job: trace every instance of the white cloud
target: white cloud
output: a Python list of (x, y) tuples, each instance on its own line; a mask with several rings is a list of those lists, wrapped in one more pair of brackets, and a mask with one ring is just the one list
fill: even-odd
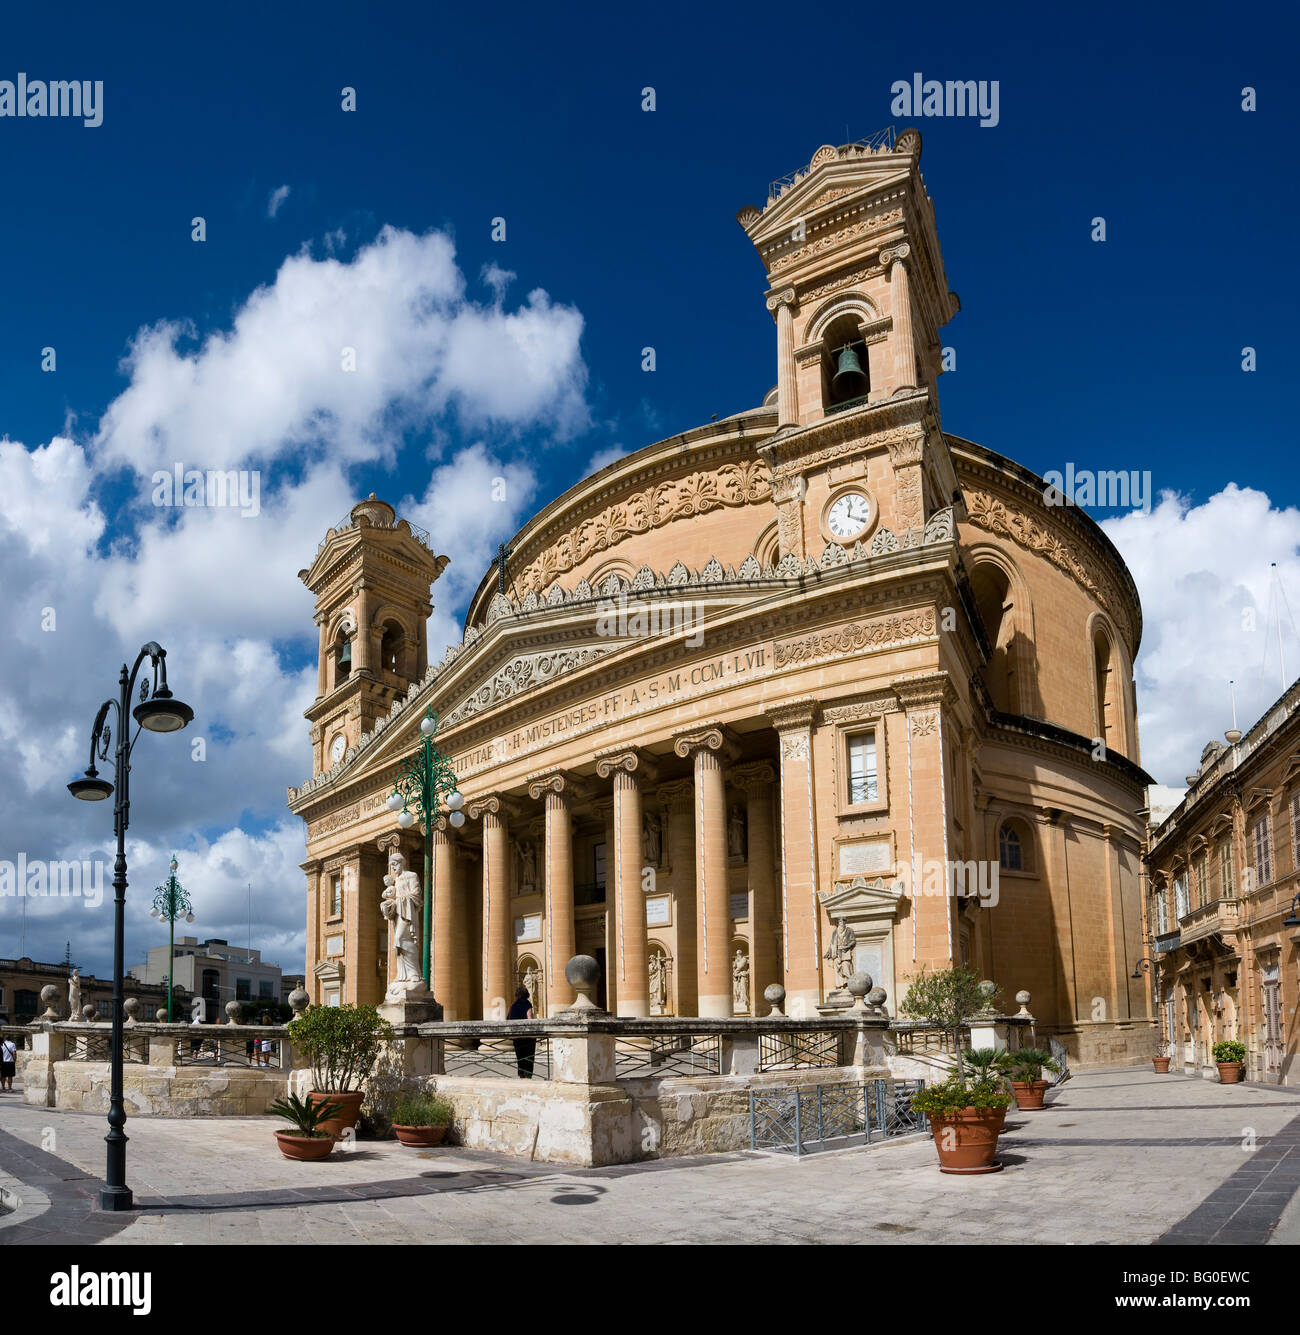
[(606, 447), (593, 454), (586, 466), (583, 476), (588, 476), (596, 472), (630, 453), (620, 444), (616, 443)]
[[(1144, 631), (1136, 671), (1143, 766), (1160, 782), (1177, 786), (1196, 768), (1203, 745), (1231, 726), (1229, 679), (1235, 679), (1239, 725), (1247, 729), (1281, 693), (1276, 622), (1269, 623), (1272, 560), (1295, 607), (1300, 588), (1300, 510), (1275, 508), (1265, 493), (1231, 484), (1198, 506), (1168, 491), (1148, 515), (1138, 511), (1105, 520), (1101, 526), (1119, 549), (1134, 576), (1143, 605)], [(1284, 615), (1282, 643), (1290, 679), (1300, 672), (1300, 641)]]
[(278, 187), (270, 192), (267, 205), (267, 216), (272, 219), (276, 217), (281, 207), (291, 192), (291, 187), (286, 184)]

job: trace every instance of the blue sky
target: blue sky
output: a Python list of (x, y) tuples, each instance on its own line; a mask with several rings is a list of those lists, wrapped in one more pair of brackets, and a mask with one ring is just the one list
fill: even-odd
[[(762, 270), (734, 216), (824, 144), (915, 123), (951, 284), (964, 307), (943, 335), (958, 361), (940, 385), (944, 426), (1043, 471), (1063, 467), (1150, 470), (1155, 493), (1176, 493), (1150, 516), (1114, 515), (1107, 527), (1132, 565), (1146, 604), (1149, 666), (1138, 666), (1145, 760), (1167, 782), (1226, 724), (1226, 677), (1237, 675), (1244, 719), (1279, 693), (1256, 631), (1239, 643), (1224, 629), (1240, 607), (1265, 604), (1270, 559), (1295, 578), (1297, 481), (1287, 392), (1295, 363), (1295, 13), (1278, 6), (1182, 7), (1173, 18), (1117, 6), (1049, 14), (1036, 7), (932, 6), (920, 22), (825, 6), (753, 5), (707, 15), (688, 5), (569, 10), (320, 4), (282, 9), (133, 7), (129, 19), (90, 5), (0, 17), (0, 77), (103, 79), (103, 125), (0, 118), (0, 436), (11, 442), (0, 525), (0, 575), (24, 592), (16, 618), (52, 603), (68, 608), (60, 635), (15, 634), (5, 649), (9, 717), (41, 719), (39, 746), (0, 722), (0, 742), (18, 758), (1, 790), (0, 858), (56, 856), (100, 838), (80, 813), (50, 813), (118, 656), (157, 635), (211, 721), (212, 758), (202, 768), (159, 755), (162, 793), (137, 782), (140, 881), (160, 879), (173, 845), (210, 887), (204, 931), (237, 933), (245, 878), (260, 882), (268, 950), (301, 967), (301, 903), (282, 785), (307, 777), (302, 701), (316, 651), (305, 591), (231, 590), (185, 571), (219, 563), (233, 531), (160, 517), (140, 504), (141, 435), (156, 422), (191, 467), (215, 462), (203, 420), (154, 401), (140, 362), (122, 364), (139, 332), (170, 321), (161, 367), (201, 356), (211, 336), (233, 339), (265, 287), (281, 311), (244, 344), (267, 366), (287, 301), (286, 261), (300, 256), (303, 283), (321, 285), (368, 253), (399, 288), (408, 272), (464, 285), (450, 303), (482, 326), (462, 350), (478, 366), (444, 394), (433, 375), (398, 386), (398, 410), (364, 416), (363, 449), (346, 432), (279, 431), (273, 412), (248, 462), (267, 469), (266, 548), (291, 579), (353, 495), (407, 496), (462, 575), (438, 587), (448, 633), (498, 540), (603, 458), (758, 403), (776, 378)], [(999, 82), (999, 124), (893, 116), (890, 85), (915, 73)], [(76, 934), (91, 967), (107, 962), (102, 917), (68, 918), (29, 910), (27, 952), (50, 959)], [(555, 347), (525, 399), (499, 403), (529, 292), (548, 294), (528, 319)], [(469, 479), (503, 470), (518, 482), (511, 506), (458, 517), (442, 503)], [(15, 954), (9, 905), (0, 900), (0, 955)], [(454, 243), (454, 261), (415, 242), (433, 232)], [(481, 276), (486, 265), (515, 275), (499, 297)], [(213, 399), (240, 397), (241, 381), (226, 378)], [(1242, 347), (1258, 349), (1258, 371), (1241, 372)], [(1258, 111), (1240, 109), (1245, 85), (1258, 89)], [(340, 110), (342, 87), (356, 88), (357, 111)], [(657, 371), (641, 371), (642, 347), (656, 348)], [(412, 244), (376, 247), (384, 227)], [(207, 240), (191, 241), (192, 217), (206, 219)], [(1090, 239), (1093, 217), (1106, 218), (1106, 242)], [(45, 346), (57, 349), (57, 371), (40, 369)], [(493, 218), (506, 219), (507, 241), (490, 240)]]

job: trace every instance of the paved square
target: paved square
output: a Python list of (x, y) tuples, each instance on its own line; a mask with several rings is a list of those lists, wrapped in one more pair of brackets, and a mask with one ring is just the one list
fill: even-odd
[(139, 1208), (133, 1215), (105, 1217), (93, 1208), (104, 1158), (104, 1118), (28, 1107), (9, 1095), (0, 1101), (0, 1184), (23, 1199), (19, 1209), (0, 1218), (0, 1244), (67, 1241), (202, 1243), (314, 1242), (331, 1243), (735, 1243), (857, 1241), (874, 1243), (1107, 1243), (1300, 1241), (1300, 1091), (1212, 1082), (1132, 1068), (1079, 1074), (1053, 1094), (1043, 1113), (1009, 1113), (999, 1174), (964, 1179), (940, 1175), (929, 1138), (806, 1157), (748, 1153), (597, 1169), (567, 1169), (458, 1147), (416, 1152), (390, 1142), (363, 1142), (317, 1166), (284, 1161), (272, 1140), (273, 1119), (132, 1119), (127, 1174)]

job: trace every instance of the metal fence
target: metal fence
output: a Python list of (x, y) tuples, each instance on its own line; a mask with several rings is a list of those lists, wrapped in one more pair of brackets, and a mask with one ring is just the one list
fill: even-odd
[(840, 1052), (840, 1033), (836, 1031), (813, 1031), (809, 1032), (771, 1033), (759, 1034), (759, 1071), (815, 1068), (841, 1065)]
[[(112, 1059), (112, 1034), (78, 1034), (72, 1037), (66, 1052), (66, 1059), (75, 1061), (108, 1062)], [(124, 1035), (123, 1044), (123, 1062), (147, 1064), (149, 1059), (149, 1047), (147, 1038)]]
[(917, 1133), (926, 1129), (925, 1115), (912, 1110), (911, 1099), (926, 1083), (920, 1080), (896, 1081), (878, 1079), (864, 1082), (811, 1085), (806, 1087), (750, 1091), (750, 1148), (791, 1152), (797, 1155)]
[(721, 1074), (721, 1038), (719, 1032), (619, 1035), (615, 1048), (616, 1079), (683, 1077)]
[(242, 1067), (252, 1069), (282, 1069), (282, 1045), (280, 1040), (272, 1038), (202, 1036), (180, 1037), (176, 1040), (175, 1057), (177, 1065), (187, 1066)]
[[(483, 1076), (499, 1078), (533, 1078), (549, 1080), (551, 1073), (551, 1059), (550, 1040), (545, 1036), (536, 1038), (469, 1037), (446, 1039), (443, 1051), (444, 1073), (449, 1076)], [(536, 1044), (530, 1059), (527, 1048), (522, 1053), (515, 1047), (516, 1042)]]

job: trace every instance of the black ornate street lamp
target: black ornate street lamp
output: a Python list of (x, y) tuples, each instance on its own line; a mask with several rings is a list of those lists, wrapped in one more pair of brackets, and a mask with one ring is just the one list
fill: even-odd
[[(422, 738), (420, 747), (404, 761), (387, 804), (390, 810), (399, 812), (398, 825), (407, 830), (419, 820), (424, 836), (424, 892), (422, 954), (422, 971), (426, 987), (432, 990), (431, 969), (432, 903), (431, 886), (431, 835), (434, 821), (438, 816), (439, 798), (445, 793), (450, 824), (458, 827), (464, 824), (463, 797), (458, 790), (458, 781), (450, 761), (432, 742), (438, 727), (437, 717), (430, 706), (419, 725)], [(415, 813), (408, 808), (412, 803), (416, 807)]]
[(1283, 921), (1283, 926), (1289, 928), (1295, 928), (1300, 927), (1300, 891), (1292, 899), (1288, 916)]
[(1154, 967), (1155, 962), (1148, 957), (1144, 957), (1135, 964), (1134, 970), (1130, 977), (1135, 980), (1140, 979), (1144, 970), (1149, 971)]
[(156, 888), (150, 916), (165, 919), (169, 924), (169, 956), (167, 1006), (167, 1019), (174, 1022), (173, 1003), (174, 957), (174, 927), (177, 917), (183, 917), (188, 924), (194, 921), (193, 907), (187, 892), (176, 877), (178, 862), (174, 854), (170, 860), (168, 880)]
[[(174, 698), (166, 682), (166, 651), (153, 641), (143, 645), (130, 671), (124, 663), (119, 673), (119, 698), (105, 700), (97, 712), (90, 742), (90, 762), (83, 777), (68, 784), (69, 792), (82, 801), (102, 801), (114, 795), (114, 828), (117, 844), (114, 871), (114, 981), (112, 1017), (110, 1105), (108, 1113), (106, 1180), (99, 1199), (101, 1210), (118, 1211), (133, 1209), (133, 1195), (126, 1183), (126, 1147), (123, 1073), (124, 912), (127, 883), (125, 836), (129, 821), (130, 758), (136, 739), (127, 740), (129, 710), (140, 728), (159, 733), (176, 732), (186, 727), (194, 717), (192, 708)], [(109, 710), (116, 710), (116, 744), (112, 761), (117, 786), (98, 776), (95, 760), (107, 761), (113, 734), (108, 722)], [(152, 687), (148, 676), (141, 682), (139, 701), (131, 711), (131, 701), (139, 671), (147, 657), (153, 668)]]

